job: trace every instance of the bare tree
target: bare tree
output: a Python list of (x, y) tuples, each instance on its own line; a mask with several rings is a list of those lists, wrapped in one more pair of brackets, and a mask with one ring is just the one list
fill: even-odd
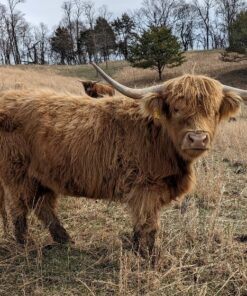
[(34, 42), (33, 46), (35, 51), (35, 53), (37, 56), (37, 63), (42, 65), (47, 63), (48, 58), (49, 46), (49, 38), (48, 34), (49, 32), (48, 28), (44, 23), (40, 23), (40, 25), (39, 26), (34, 28)]
[(210, 28), (210, 33), (212, 48), (216, 49), (219, 48), (225, 48), (226, 46), (226, 38), (225, 33), (219, 20), (217, 17), (215, 17), (212, 22), (211, 29)]
[[(63, 2), (62, 7), (62, 8), (64, 12), (64, 17), (62, 21), (63, 26), (67, 28), (69, 32), (70, 37), (70, 41), (73, 45), (75, 44), (74, 39), (74, 32), (73, 17), (73, 13), (74, 3), (71, 1), (73, 0), (71, 0)], [(73, 57), (75, 60), (74, 54), (73, 52)]]
[(5, 6), (1, 4), (0, 5), (0, 49), (1, 63), (6, 64), (10, 64), (11, 62), (10, 58), (11, 52), (11, 46), (7, 30), (6, 25), (6, 18), (7, 10)]
[(103, 18), (108, 22), (110, 22), (113, 15), (113, 13), (109, 11), (107, 6), (105, 5), (101, 6), (98, 10), (98, 16)]
[(174, 14), (174, 9), (179, 5), (179, 1), (175, 0), (143, 0), (142, 6), (140, 10), (142, 17), (141, 19), (144, 26), (153, 27), (151, 26), (158, 27), (163, 26), (167, 27), (171, 27)]
[(176, 23), (175, 27), (176, 31), (176, 35), (178, 35), (182, 43), (184, 50), (186, 52), (189, 48), (193, 49), (194, 41), (195, 37), (196, 23), (195, 19), (196, 11), (194, 6), (190, 4), (184, 3), (186, 2), (181, 2), (181, 3), (175, 11)]
[(20, 22), (21, 22), (23, 18), (21, 13), (20, 12), (16, 10), (17, 5), (26, 1), (22, 0), (9, 0), (7, 1), (8, 5), (9, 13), (9, 18), (6, 18), (6, 23), (8, 32), (11, 43), (13, 54), (14, 59), (16, 64), (20, 64), (21, 63), (21, 59), (20, 54), (18, 42), (18, 29), (21, 27)]
[(83, 4), (83, 10), (85, 18), (86, 24), (88, 24), (90, 32), (92, 46), (91, 51), (92, 49), (92, 54), (94, 57), (94, 61), (97, 62), (96, 44), (96, 38), (94, 28), (97, 16), (96, 15), (95, 5), (93, 2), (89, 1), (84, 1)]
[(216, 3), (216, 12), (217, 16), (220, 16), (222, 21), (222, 26), (225, 33), (228, 41), (229, 41), (230, 35), (230, 28), (237, 15), (239, 14), (241, 10), (244, 10), (247, 6), (247, 2), (244, 0), (217, 0)]
[(64, 18), (63, 20), (69, 31), (70, 32), (71, 40), (73, 40), (73, 33), (72, 16), (73, 5), (72, 1), (65, 1), (62, 5), (62, 9), (63, 9), (65, 16), (64, 14)]
[(27, 27), (26, 30), (23, 31), (22, 38), (22, 52), (21, 59), (22, 57), (22, 62), (27, 64), (34, 63), (38, 63), (38, 57), (36, 49), (36, 46), (37, 40), (35, 40), (34, 32), (34, 28), (32, 27)]
[(82, 0), (74, 0), (74, 6), (75, 26), (75, 31), (76, 47), (76, 51), (78, 58), (78, 62), (81, 64), (83, 61), (85, 64), (86, 57), (85, 59), (85, 54), (83, 53), (81, 49), (80, 38), (80, 32), (83, 28), (84, 29), (83, 23), (81, 20), (82, 15), (84, 11), (84, 4)]
[(90, 29), (93, 30), (95, 23), (97, 17), (96, 16), (95, 4), (93, 2), (89, 1), (84, 1), (83, 4), (83, 10), (86, 21), (86, 22), (89, 26)]
[(196, 10), (198, 15), (199, 25), (201, 27), (203, 35), (203, 39), (204, 47), (208, 50), (210, 46), (210, 34), (211, 18), (213, 18), (213, 15), (212, 10), (215, 4), (215, 1), (213, 0), (203, 0), (199, 2), (198, 0), (193, 0), (193, 4)]
[(41, 64), (45, 64), (46, 62), (45, 56), (47, 52), (49, 47), (48, 42), (49, 39), (48, 36), (49, 31), (47, 26), (43, 23), (40, 23), (40, 38), (41, 44), (40, 42), (41, 59)]

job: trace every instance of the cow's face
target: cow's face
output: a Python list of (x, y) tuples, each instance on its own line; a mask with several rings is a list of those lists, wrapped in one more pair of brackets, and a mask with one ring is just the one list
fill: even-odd
[(224, 118), (228, 118), (233, 114), (237, 112), (240, 106), (240, 98), (236, 95), (228, 93), (224, 94), (220, 85), (217, 81), (204, 77), (193, 76), (193, 80), (188, 77), (182, 81), (172, 80), (166, 87), (166, 91), (158, 96), (152, 95), (145, 97), (145, 110), (153, 117), (156, 124), (160, 124), (165, 128), (178, 152), (182, 157), (188, 160), (193, 160), (201, 155), (211, 148), (212, 143), (218, 123)]
[(87, 95), (92, 96), (94, 92), (94, 87), (95, 83), (93, 82), (87, 81), (89, 82), (82, 82), (82, 83), (84, 87), (84, 89)]

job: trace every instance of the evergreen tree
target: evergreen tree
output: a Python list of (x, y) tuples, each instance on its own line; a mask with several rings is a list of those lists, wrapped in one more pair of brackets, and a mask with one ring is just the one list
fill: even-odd
[(81, 31), (80, 34), (80, 38), (79, 42), (80, 46), (80, 49), (83, 53), (85, 50), (86, 54), (87, 52), (88, 58), (90, 62), (91, 63), (95, 54), (96, 49), (95, 48), (95, 34), (94, 30), (90, 29), (86, 29), (88, 30)]
[(109, 58), (110, 54), (116, 49), (115, 35), (112, 28), (106, 19), (102, 17), (98, 17), (97, 21), (96, 19), (96, 24), (94, 28), (95, 35), (96, 41), (97, 52), (99, 52), (101, 57), (102, 55), (104, 60), (105, 61), (109, 60)]
[(240, 13), (230, 27), (230, 31), (229, 46), (228, 50), (238, 52), (243, 54), (247, 54), (247, 11)]
[(68, 64), (71, 64), (73, 57), (73, 43), (71, 40), (70, 35), (67, 28), (61, 27), (59, 26), (56, 30), (53, 37), (51, 39), (51, 46), (52, 50), (60, 55), (60, 63), (64, 65), (66, 60)]
[(131, 41), (135, 35), (134, 28), (135, 30), (135, 24), (133, 19), (126, 13), (123, 13), (121, 17), (114, 20), (112, 24), (113, 28), (118, 40), (117, 41), (117, 46), (120, 53), (124, 56), (125, 60), (129, 59), (128, 58), (129, 50), (129, 45)]
[(129, 61), (136, 67), (146, 68), (150, 68), (156, 69), (159, 75), (159, 79), (161, 80), (163, 71), (165, 66), (174, 67), (179, 65), (184, 62), (184, 58), (180, 49), (180, 45), (178, 42), (176, 37), (171, 34), (171, 30), (167, 28), (163, 27), (153, 27), (148, 30), (144, 32), (130, 48), (130, 52)]

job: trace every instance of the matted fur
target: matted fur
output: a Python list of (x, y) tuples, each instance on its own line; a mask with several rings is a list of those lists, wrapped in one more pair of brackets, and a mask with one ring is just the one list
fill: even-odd
[[(81, 99), (81, 97), (44, 91), (35, 91), (13, 90), (0, 93), (0, 174), (5, 190), (8, 194), (11, 213), (15, 227), (15, 234), (19, 242), (24, 242), (27, 228), (26, 216), (30, 208), (35, 208), (36, 214), (50, 230), (51, 234), (56, 241), (65, 242), (69, 240), (69, 236), (60, 223), (54, 211), (56, 198), (58, 194), (119, 201), (127, 203), (133, 215), (134, 231), (134, 238), (137, 248), (152, 250), (159, 223), (159, 212), (163, 205), (168, 204), (171, 200), (180, 198), (192, 189), (194, 183), (193, 162), (202, 152), (186, 152), (181, 150), (181, 141), (188, 130), (202, 130), (207, 131), (212, 142), (216, 127), (222, 117), (226, 117), (239, 110), (240, 98), (233, 94), (224, 95), (218, 82), (206, 77), (187, 75), (165, 83), (166, 91), (158, 95), (150, 94), (138, 101), (122, 97), (106, 98), (99, 100)], [(155, 115), (158, 111), (159, 117)]]

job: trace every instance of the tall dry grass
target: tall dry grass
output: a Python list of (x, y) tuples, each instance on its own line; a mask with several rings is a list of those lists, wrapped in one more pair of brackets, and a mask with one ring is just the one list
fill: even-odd
[[(0, 296), (16, 295), (49, 296), (72, 295), (128, 295), (167, 296), (184, 295), (209, 296), (213, 295), (232, 296), (247, 296), (247, 245), (243, 238), (247, 233), (247, 113), (245, 107), (237, 122), (225, 122), (218, 131), (217, 138), (213, 149), (205, 159), (205, 162), (199, 161), (196, 165), (197, 184), (194, 193), (186, 197), (182, 205), (172, 205), (163, 210), (161, 228), (158, 242), (160, 254), (155, 266), (132, 253), (131, 246), (131, 223), (127, 210), (121, 205), (113, 203), (109, 204), (85, 199), (61, 198), (59, 204), (59, 216), (75, 241), (75, 246), (60, 246), (53, 243), (48, 233), (32, 214), (29, 218), (30, 222), (29, 235), (31, 239), (28, 245), (23, 249), (10, 238), (3, 237), (3, 232), (0, 226)], [(57, 75), (55, 70), (45, 69), (39, 71), (32, 69), (18, 69), (12, 68), (0, 68), (0, 89), (24, 87), (50, 88), (59, 91), (65, 91), (77, 94), (81, 94), (81, 86), (72, 78)], [(123, 71), (115, 75), (123, 80)], [(150, 78), (141, 73), (144, 80)], [(194, 59), (203, 60), (196, 56)]]
[(84, 93), (81, 85), (76, 78), (69, 77), (65, 77), (54, 73), (56, 72), (52, 68), (48, 67), (43, 67), (42, 71), (38, 71), (33, 67), (27, 68), (29, 67), (24, 67), (16, 68), (12, 66), (10, 67), (0, 67), (0, 90), (8, 89), (13, 88), (47, 88), (55, 90), (55, 91), (68, 92), (81, 95), (80, 94)]

